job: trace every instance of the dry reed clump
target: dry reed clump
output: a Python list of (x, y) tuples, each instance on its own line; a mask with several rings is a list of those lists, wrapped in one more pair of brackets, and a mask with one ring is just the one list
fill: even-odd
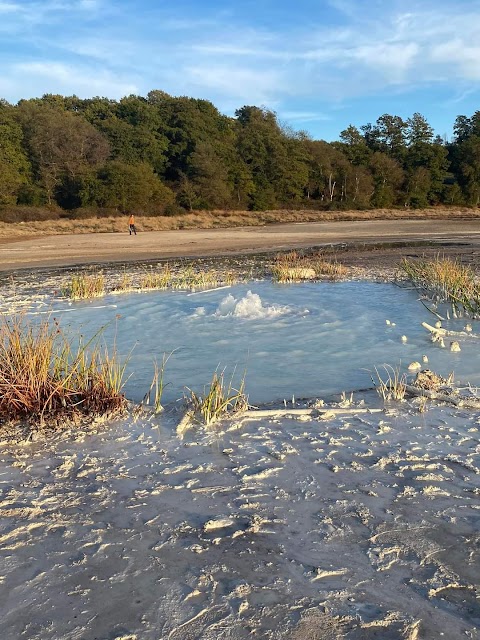
[(171, 269), (167, 263), (161, 270), (157, 271), (150, 267), (149, 269), (145, 269), (141, 276), (139, 284), (140, 289), (161, 289), (159, 290), (167, 289), (171, 282), (172, 276)]
[[(474, 208), (460, 207), (438, 207), (429, 209), (383, 209), (340, 211), (290, 209), (260, 211), (195, 211), (177, 216), (141, 216), (138, 221), (139, 231), (150, 231), (173, 230), (187, 228), (210, 228), (221, 227), (254, 226), (280, 222), (341, 221), (380, 219), (431, 219), (476, 218), (480, 217), (480, 212)], [(124, 216), (106, 216), (99, 217), (93, 215), (89, 218), (48, 220), (41, 221), (32, 219), (27, 226), (21, 222), (0, 222), (0, 237), (70, 234), (99, 232), (104, 233), (127, 233), (128, 227)]]
[(272, 276), (275, 281), (285, 283), (316, 279), (323, 277), (334, 279), (345, 277), (348, 273), (348, 269), (343, 265), (335, 260), (327, 259), (320, 253), (312, 255), (300, 255), (297, 251), (292, 251), (286, 254), (280, 254), (276, 256), (275, 263), (271, 266)]
[(203, 289), (216, 287), (222, 284), (223, 280), (220, 274), (214, 270), (198, 270), (193, 267), (193, 265), (188, 265), (187, 267), (180, 270), (172, 281), (171, 286), (175, 289)]
[(70, 282), (61, 288), (62, 295), (73, 300), (86, 299), (103, 296), (105, 292), (105, 280), (104, 275), (101, 271), (97, 273), (79, 273), (72, 275)]
[(400, 366), (393, 367), (393, 366), (386, 364), (383, 367), (385, 373), (381, 374), (375, 366), (376, 379), (372, 375), (372, 381), (378, 393), (382, 398), (384, 402), (391, 400), (400, 401), (404, 400), (407, 390), (407, 379), (405, 373), (400, 373)]
[(198, 270), (192, 264), (181, 268), (175, 272), (167, 265), (160, 271), (154, 271), (152, 268), (145, 273), (140, 282), (140, 288), (155, 289), (165, 289), (169, 288), (179, 290), (205, 289), (211, 287), (216, 287), (225, 284), (232, 284), (238, 280), (233, 272), (229, 272), (224, 276), (214, 269), (210, 270)]
[(100, 332), (85, 344), (81, 336), (76, 337), (73, 345), (71, 339), (63, 333), (57, 320), (46, 320), (38, 324), (27, 321), (23, 316), (8, 318), (3, 315), (0, 319), (0, 419), (6, 422), (26, 421), (39, 426), (57, 424), (61, 421), (74, 420), (82, 415), (92, 417), (119, 412), (126, 406), (126, 399), (122, 393), (126, 363), (120, 363), (115, 348), (110, 352), (99, 343)]
[(165, 386), (164, 378), (166, 365), (168, 361), (174, 352), (174, 350), (168, 354), (163, 354), (162, 362), (160, 366), (157, 360), (154, 360), (154, 373), (151, 385), (144, 397), (142, 403), (149, 406), (152, 403), (155, 415), (163, 410), (162, 399)]
[(469, 266), (463, 265), (457, 260), (437, 256), (434, 260), (413, 260), (403, 259), (401, 266), (403, 271), (416, 288), (423, 292), (436, 302), (450, 302), (456, 312), (463, 309), (467, 314), (476, 317), (480, 316), (480, 285), (473, 271)]
[(203, 396), (198, 395), (190, 389), (187, 390), (189, 394), (186, 398), (186, 402), (193, 412), (199, 422), (209, 426), (223, 417), (243, 411), (248, 410), (248, 399), (245, 393), (245, 374), (238, 389), (233, 387), (233, 374), (227, 385), (224, 378), (224, 370), (219, 374), (216, 370), (209, 385), (205, 388)]
[(112, 291), (114, 293), (118, 293), (129, 292), (133, 290), (133, 278), (131, 274), (129, 274), (124, 268), (124, 270), (119, 281), (113, 286)]
[[(224, 285), (231, 285), (240, 280), (232, 270), (223, 274), (214, 269), (204, 270), (198, 270), (192, 265), (187, 265), (175, 271), (167, 264), (160, 268), (151, 266), (143, 268), (142, 272), (136, 284), (132, 275), (124, 271), (119, 279), (111, 286), (110, 293), (118, 294), (131, 292), (137, 290), (154, 290), (181, 289), (185, 290), (202, 289)], [(61, 294), (71, 299), (86, 299), (106, 295), (105, 281), (104, 274), (100, 273), (78, 273), (72, 276), (69, 282), (60, 288)]]

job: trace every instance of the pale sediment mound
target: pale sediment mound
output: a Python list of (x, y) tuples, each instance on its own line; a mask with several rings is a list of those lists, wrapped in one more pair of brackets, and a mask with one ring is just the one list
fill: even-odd
[(171, 640), (260, 637), (269, 640), (365, 639), (400, 640), (475, 637), (480, 614), (474, 591), (479, 572), (476, 525), (479, 469), (473, 462), (478, 448), (478, 413), (439, 405), (420, 415), (408, 402), (379, 411), (379, 397), (374, 393), (365, 398), (329, 405), (308, 413), (249, 415), (219, 422), (213, 430), (197, 428), (176, 436), (177, 415), (139, 416), (131, 420), (119, 420), (100, 432), (74, 438), (74, 431), (33, 443), (0, 442), (0, 587), (3, 637), (27, 637), (44, 640), (95, 638)]

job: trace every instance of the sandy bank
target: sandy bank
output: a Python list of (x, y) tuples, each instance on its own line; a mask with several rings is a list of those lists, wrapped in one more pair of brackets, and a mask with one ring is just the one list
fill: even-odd
[(161, 260), (180, 257), (225, 256), (240, 254), (281, 251), (295, 248), (336, 246), (340, 249), (342, 244), (371, 246), (380, 243), (431, 243), (434, 250), (448, 253), (452, 251), (477, 257), (480, 250), (480, 223), (476, 220), (457, 219), (453, 220), (372, 220), (347, 222), (331, 222), (275, 224), (261, 227), (249, 227), (139, 232), (137, 236), (115, 233), (100, 233), (30, 237), (13, 242), (5, 243), (0, 246), (0, 270), (86, 264), (117, 263), (151, 260)]

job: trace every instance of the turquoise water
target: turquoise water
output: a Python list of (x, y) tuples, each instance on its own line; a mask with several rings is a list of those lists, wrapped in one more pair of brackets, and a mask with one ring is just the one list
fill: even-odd
[[(424, 366), (444, 375), (453, 370), (457, 379), (480, 385), (479, 343), (472, 339), (460, 341), (462, 352), (451, 354), (447, 338), (445, 350), (431, 342), (429, 334), (421, 325), (422, 320), (434, 324), (436, 318), (419, 303), (417, 292), (392, 285), (367, 282), (314, 283), (282, 285), (261, 281), (205, 292), (156, 292), (110, 295), (100, 301), (56, 303), (55, 316), (60, 318), (63, 327), (80, 328), (85, 335), (92, 335), (105, 324), (105, 338), (110, 344), (115, 339), (119, 353), (126, 358), (129, 354), (128, 372), (130, 376), (125, 388), (128, 397), (136, 401), (141, 399), (151, 383), (154, 358), (161, 362), (163, 355), (173, 352), (166, 367), (164, 402), (173, 402), (182, 398), (185, 386), (201, 393), (215, 370), (225, 370), (226, 379), (233, 374), (236, 384), (246, 370), (246, 389), (252, 404), (293, 398), (323, 397), (336, 392), (356, 390), (372, 386), (371, 373), (387, 364), (406, 370), (411, 361), (421, 361), (424, 354), (430, 362)], [(467, 322), (460, 319), (443, 323), (443, 327), (461, 331)], [(477, 322), (473, 322), (473, 331), (478, 333)]]

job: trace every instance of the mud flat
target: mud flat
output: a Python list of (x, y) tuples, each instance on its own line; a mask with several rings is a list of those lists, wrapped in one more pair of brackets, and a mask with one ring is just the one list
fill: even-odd
[[(173, 407), (156, 417), (143, 414), (86, 429), (77, 428), (28, 440), (21, 431), (0, 429), (0, 613), (3, 637), (33, 640), (204, 640), (255, 638), (301, 640), (399, 640), (479, 638), (480, 514), (479, 411), (413, 400), (385, 405), (374, 391), (356, 392), (351, 403), (347, 398), (310, 402), (311, 415), (298, 414), (281, 405), (277, 415), (238, 417), (220, 423), (210, 430), (198, 427), (177, 434), (182, 413)], [(51, 301), (67, 271), (24, 272), (3, 277), (1, 311), (49, 312)], [(392, 276), (389, 264), (354, 274), (388, 279)], [(257, 259), (246, 270), (250, 276), (258, 266)], [(115, 268), (106, 275), (113, 282)]]
[[(55, 267), (73, 265), (116, 263), (151, 260), (165, 260), (183, 257), (227, 256), (310, 248), (340, 247), (345, 244), (350, 247), (363, 246), (368, 249), (383, 244), (430, 244), (433, 252), (449, 255), (465, 255), (466, 259), (477, 263), (480, 250), (480, 229), (478, 220), (473, 219), (451, 218), (438, 220), (428, 219), (328, 221), (274, 224), (257, 227), (246, 227), (203, 229), (190, 229), (142, 232), (132, 238), (126, 233), (97, 233), (8, 237), (8, 242), (0, 244), (0, 271), (28, 268)], [(377, 251), (374, 260), (379, 261), (381, 252)]]
[(310, 415), (230, 419), (209, 430), (197, 428), (177, 436), (178, 414), (133, 418), (88, 431), (74, 430), (32, 442), (16, 442), (5, 434), (0, 440), (0, 609), (3, 637), (45, 640), (86, 638), (135, 640), (244, 638), (349, 639), (479, 638), (478, 580), (480, 573), (478, 412), (437, 405), (422, 413), (414, 401), (383, 407), (375, 393), (369, 392), (349, 403), (322, 404)]

